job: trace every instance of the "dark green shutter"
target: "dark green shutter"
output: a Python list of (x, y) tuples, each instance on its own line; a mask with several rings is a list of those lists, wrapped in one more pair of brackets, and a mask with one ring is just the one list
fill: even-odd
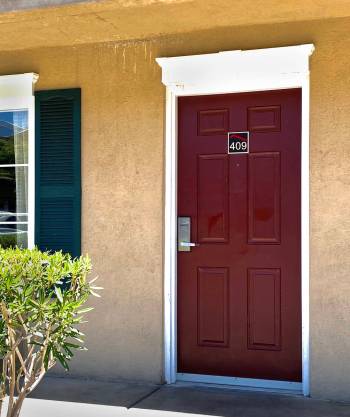
[(81, 148), (80, 144), (81, 100), (80, 89), (57, 90), (41, 91), (35, 93), (36, 111), (36, 186), (35, 229), (36, 245), (42, 250), (61, 250), (75, 257), (80, 255), (81, 251)]

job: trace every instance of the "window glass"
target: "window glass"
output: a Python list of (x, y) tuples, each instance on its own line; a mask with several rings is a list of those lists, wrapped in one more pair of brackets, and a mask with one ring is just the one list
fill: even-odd
[(13, 246), (17, 245), (23, 247), (27, 247), (28, 221), (28, 111), (7, 111), (5, 112), (0, 112), (0, 245), (4, 247)]
[(27, 111), (16, 111), (14, 112), (0, 112), (0, 164), (28, 164), (28, 116)]
[[(28, 167), (24, 166), (20, 166), (16, 167), (0, 167), (0, 216), (4, 216), (6, 215), (10, 217), (23, 216), (27, 215), (27, 193), (28, 171)], [(13, 217), (5, 220), (8, 221), (17, 221)]]
[(8, 247), (12, 247), (16, 246), (23, 247), (28, 247), (28, 224), (0, 224), (0, 245), (5, 248)]

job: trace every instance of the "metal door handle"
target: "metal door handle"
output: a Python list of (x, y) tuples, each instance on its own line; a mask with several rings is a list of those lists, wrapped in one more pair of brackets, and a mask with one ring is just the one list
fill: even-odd
[(192, 247), (199, 246), (199, 244), (198, 243), (188, 242), (179, 242), (180, 244), (180, 246), (185, 247)]

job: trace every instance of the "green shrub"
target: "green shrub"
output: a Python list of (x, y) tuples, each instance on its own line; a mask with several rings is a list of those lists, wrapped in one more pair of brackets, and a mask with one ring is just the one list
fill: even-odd
[(0, 384), (0, 402), (8, 395), (8, 417), (18, 417), (25, 397), (37, 386), (47, 371), (58, 362), (67, 370), (69, 362), (77, 349), (84, 350), (83, 335), (78, 328), (83, 319), (83, 315), (92, 308), (81, 308), (91, 294), (95, 295), (99, 288), (92, 285), (93, 280), (88, 282), (87, 278), (92, 268), (88, 257), (73, 259), (68, 255), (61, 252), (52, 253), (42, 252), (37, 249), (0, 248), (0, 357), (3, 362)]

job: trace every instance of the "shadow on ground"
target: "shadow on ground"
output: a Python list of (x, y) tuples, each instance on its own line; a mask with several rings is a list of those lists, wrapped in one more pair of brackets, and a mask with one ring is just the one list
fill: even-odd
[[(251, 392), (228, 389), (174, 385), (175, 386), (160, 386), (149, 384), (139, 384), (124, 382), (102, 382), (64, 378), (47, 377), (30, 398), (79, 403), (112, 406), (125, 409), (125, 415), (169, 416), (173, 413), (225, 417), (350, 417), (350, 404), (331, 402), (295, 396), (257, 392)], [(116, 416), (119, 415), (116, 408)]]
[(112, 406), (129, 408), (155, 391), (159, 389), (158, 385), (142, 383), (144, 384), (124, 382), (104, 382), (81, 379), (77, 379), (62, 377), (54, 377), (50, 376), (45, 378), (35, 391), (31, 394), (31, 398), (60, 401)]
[(134, 406), (137, 408), (196, 414), (201, 414), (213, 416), (232, 417), (350, 417), (350, 404), (338, 403), (311, 399), (300, 396), (295, 396), (276, 394), (270, 394), (259, 392), (247, 392), (228, 389), (176, 387), (166, 386), (141, 402)]

